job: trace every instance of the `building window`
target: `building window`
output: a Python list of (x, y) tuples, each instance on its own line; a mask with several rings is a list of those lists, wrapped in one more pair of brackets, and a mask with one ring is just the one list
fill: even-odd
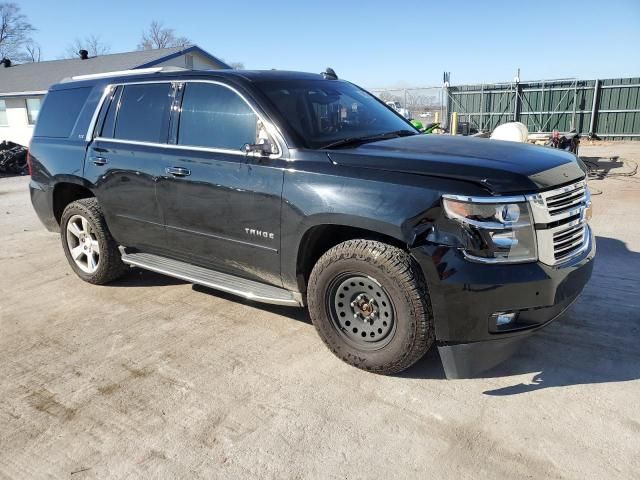
[(8, 126), (8, 122), (6, 106), (6, 101), (4, 100), (0, 100), (0, 126)]
[(191, 71), (194, 67), (194, 60), (193, 55), (191, 55), (187, 54), (186, 56), (185, 54), (185, 62), (186, 68), (191, 69)]
[(40, 108), (41, 100), (40, 98), (27, 98), (26, 101), (27, 116), (29, 125), (35, 125), (39, 112)]

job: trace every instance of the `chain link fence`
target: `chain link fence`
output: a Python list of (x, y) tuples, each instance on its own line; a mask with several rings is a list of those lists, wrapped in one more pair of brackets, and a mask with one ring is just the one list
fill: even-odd
[(386, 89), (370, 89), (369, 91), (388, 104), (393, 103), (393, 106), (409, 119), (416, 119), (428, 122), (441, 121), (445, 116), (446, 103), (443, 98), (444, 92), (442, 85), (435, 87), (421, 87)]

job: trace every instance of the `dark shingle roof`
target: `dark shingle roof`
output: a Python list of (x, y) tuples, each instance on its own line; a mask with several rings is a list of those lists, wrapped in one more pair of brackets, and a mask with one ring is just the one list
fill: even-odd
[(219, 64), (221, 68), (229, 68), (226, 64), (198, 47), (177, 47), (102, 55), (84, 60), (79, 58), (75, 59), (58, 60), (14, 65), (8, 68), (0, 67), (0, 96), (8, 93), (46, 91), (53, 84), (58, 82), (65, 78), (73, 76), (131, 69), (147, 66), (168, 57), (175, 56), (195, 50)]

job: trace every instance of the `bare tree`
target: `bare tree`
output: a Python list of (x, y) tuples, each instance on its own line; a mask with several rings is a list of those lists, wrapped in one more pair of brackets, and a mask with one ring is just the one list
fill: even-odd
[(102, 41), (100, 37), (96, 35), (89, 35), (82, 39), (76, 38), (72, 43), (68, 45), (64, 55), (65, 58), (77, 58), (79, 55), (79, 51), (83, 49), (88, 51), (89, 58), (107, 54), (110, 52), (110, 45)]
[(24, 61), (34, 63), (41, 61), (41, 49), (40, 45), (34, 42), (30, 42), (24, 46)]
[(21, 59), (24, 55), (23, 49), (31, 40), (30, 35), (35, 29), (28, 21), (26, 16), (20, 12), (20, 7), (14, 3), (0, 3), (0, 57), (5, 58)]
[(149, 29), (143, 32), (140, 42), (137, 49), (146, 50), (173, 47), (183, 47), (191, 45), (192, 43), (189, 39), (183, 36), (177, 38), (173, 29), (164, 27), (162, 23), (155, 20), (151, 22)]
[(240, 70), (244, 70), (245, 68), (245, 66), (243, 62), (230, 62), (229, 65), (232, 69)]

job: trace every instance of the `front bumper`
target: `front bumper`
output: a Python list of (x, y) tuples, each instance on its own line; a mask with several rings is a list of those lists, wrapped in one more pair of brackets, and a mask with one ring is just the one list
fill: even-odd
[[(551, 267), (538, 262), (534, 263), (504, 265), (472, 263), (465, 259), (459, 250), (450, 247), (434, 245), (425, 245), (413, 249), (412, 254), (420, 265), (427, 281), (432, 305), (437, 343), (447, 378), (460, 378), (471, 377), (500, 363), (518, 350), (522, 339), (553, 321), (576, 300), (591, 276), (595, 251), (595, 239), (589, 228), (589, 242), (585, 252), (565, 264)], [(489, 317), (496, 312), (518, 312), (518, 319), (506, 330), (497, 332)]]

